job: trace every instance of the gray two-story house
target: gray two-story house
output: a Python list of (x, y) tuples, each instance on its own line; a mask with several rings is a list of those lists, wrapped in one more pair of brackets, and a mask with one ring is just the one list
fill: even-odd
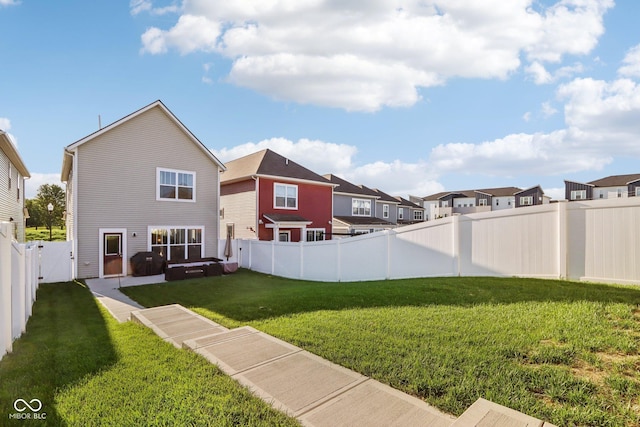
[(395, 227), (395, 223), (390, 222), (388, 219), (383, 219), (384, 213), (380, 212), (380, 217), (376, 214), (377, 202), (380, 198), (380, 195), (374, 191), (365, 187), (353, 184), (333, 174), (328, 174), (323, 176), (335, 186), (333, 193), (333, 237), (336, 238), (379, 231)]

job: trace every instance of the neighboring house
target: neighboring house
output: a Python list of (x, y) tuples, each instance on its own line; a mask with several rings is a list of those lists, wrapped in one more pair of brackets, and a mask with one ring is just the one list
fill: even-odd
[[(341, 178), (331, 174), (323, 176), (335, 186), (333, 194), (333, 236), (340, 237), (362, 234), (383, 230), (395, 227), (395, 222), (390, 222), (390, 204), (382, 204), (378, 205), (377, 201), (381, 198), (381, 193), (363, 186), (355, 185)], [(376, 212), (379, 207), (381, 212)]]
[(227, 230), (236, 238), (287, 241), (313, 241), (329, 239), (332, 233), (332, 210), (333, 184), (323, 177), (271, 150), (267, 149), (226, 163), (226, 170), (221, 177), (221, 193), (222, 219), (225, 229), (221, 231), (220, 237), (226, 237)]
[(396, 197), (399, 203), (397, 207), (397, 221), (398, 225), (405, 225), (412, 224), (425, 221), (425, 209), (421, 206), (409, 200), (405, 199), (401, 197)]
[(586, 183), (581, 183), (573, 181), (565, 180), (565, 198), (570, 201), (581, 200), (589, 200), (615, 198), (630, 197), (640, 197), (640, 174), (628, 174), (626, 175), (620, 175), (610, 176)]
[(499, 210), (549, 203), (549, 198), (545, 196), (539, 185), (525, 190), (515, 187), (501, 187), (497, 188), (441, 192), (424, 197), (425, 219), (431, 220), (456, 214), (466, 214)]
[(157, 101), (65, 147), (61, 176), (66, 185), (67, 209), (66, 220), (68, 239), (73, 241), (75, 259), (74, 274), (79, 278), (119, 276), (130, 274), (129, 258), (141, 251), (154, 251), (170, 261), (218, 256), (219, 216), (219, 176), (224, 166), (168, 109), (162, 102)]
[(13, 237), (20, 242), (25, 242), (25, 222), (28, 217), (24, 203), (24, 191), (25, 179), (30, 178), (30, 174), (26, 167), (10, 137), (6, 132), (0, 129), (0, 221), (7, 221), (13, 223)]
[(398, 205), (400, 205), (400, 201), (396, 198), (378, 189), (370, 189), (379, 197), (376, 202), (375, 216), (396, 225), (398, 224)]

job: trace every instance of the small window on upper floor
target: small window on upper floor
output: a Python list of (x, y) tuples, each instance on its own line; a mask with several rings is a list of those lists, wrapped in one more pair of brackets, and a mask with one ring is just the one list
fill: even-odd
[(533, 196), (521, 196), (520, 199), (520, 205), (523, 206), (528, 206), (533, 205)]
[(170, 200), (179, 201), (186, 201), (195, 202), (196, 172), (158, 168), (157, 169), (156, 199), (166, 201)]
[(291, 209), (293, 210), (298, 209), (298, 185), (274, 183), (274, 208), (287, 209)]
[(585, 200), (586, 198), (586, 190), (572, 190), (570, 194), (570, 199), (573, 200)]

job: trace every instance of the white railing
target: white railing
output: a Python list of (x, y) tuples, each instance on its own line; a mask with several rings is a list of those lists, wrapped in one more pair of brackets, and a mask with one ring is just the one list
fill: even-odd
[(6, 353), (12, 351), (12, 342), (26, 330), (26, 324), (32, 312), (32, 306), (35, 299), (38, 286), (38, 256), (37, 247), (33, 245), (19, 244), (12, 240), (11, 223), (0, 222), (0, 359)]
[(619, 199), (553, 203), (544, 205), (450, 217), (385, 231), (343, 239), (319, 242), (284, 243), (272, 241), (240, 240), (236, 252), (240, 266), (261, 272), (285, 277), (319, 281), (355, 281), (442, 276), (514, 276), (548, 278), (564, 278), (616, 283), (640, 283), (640, 198), (632, 197)]

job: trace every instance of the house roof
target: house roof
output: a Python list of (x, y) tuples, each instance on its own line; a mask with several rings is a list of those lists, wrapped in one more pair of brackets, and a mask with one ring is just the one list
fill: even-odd
[(375, 198), (381, 197), (377, 193), (370, 189), (366, 187), (353, 184), (335, 175), (331, 174), (326, 174), (322, 176), (337, 186), (333, 189), (335, 193), (341, 193)]
[(160, 108), (167, 116), (171, 120), (176, 124), (199, 149), (223, 171), (225, 170), (225, 166), (166, 106), (159, 100), (150, 104), (96, 131), (69, 145), (65, 149), (65, 154), (63, 158), (62, 174), (62, 181), (67, 181), (71, 167), (71, 157), (66, 154), (75, 150), (80, 146), (113, 129), (129, 121), (154, 108)]
[(303, 217), (299, 215), (293, 214), (270, 213), (262, 214), (265, 218), (273, 223), (280, 223), (284, 222), (291, 223), (305, 223), (309, 224), (313, 222), (312, 221)]
[(376, 217), (352, 216), (334, 216), (334, 219), (344, 223), (348, 225), (383, 225), (390, 226), (395, 225), (390, 222)]
[(8, 134), (4, 131), (0, 129), (0, 150), (3, 151), (11, 163), (18, 171), (22, 176), (26, 178), (31, 178), (30, 174), (18, 152), (16, 147)]
[(544, 196), (544, 192), (542, 189), (540, 185), (536, 185), (523, 190), (518, 191), (515, 193), (513, 194), (517, 194), (527, 192), (534, 189), (540, 189), (540, 191)]
[(499, 188), (478, 189), (472, 190), (450, 191), (441, 192), (430, 195), (423, 198), (423, 200), (428, 201), (436, 201), (448, 195), (454, 194), (455, 195), (460, 195), (460, 197), (475, 198), (476, 193), (486, 194), (493, 197), (498, 197), (511, 196), (523, 190), (517, 187), (497, 187)]
[(615, 175), (602, 178), (597, 180), (591, 181), (587, 183), (596, 187), (604, 187), (625, 186), (633, 182), (640, 180), (640, 174), (628, 174), (624, 175)]
[(371, 189), (365, 186), (361, 186), (363, 187), (371, 191), (372, 191), (379, 196), (379, 197), (378, 201), (391, 203), (398, 204), (400, 203), (396, 198), (378, 189)]
[(420, 209), (424, 210), (424, 208), (408, 200), (401, 197), (396, 197), (396, 201), (397, 199), (400, 203), (400, 206), (405, 207), (409, 207), (413, 209)]
[(329, 180), (269, 149), (265, 149), (249, 155), (230, 161), (225, 164), (226, 170), (221, 176), (221, 184), (229, 183), (243, 180), (251, 177), (258, 176), (289, 178), (295, 180), (310, 181), (326, 185), (332, 185)]

